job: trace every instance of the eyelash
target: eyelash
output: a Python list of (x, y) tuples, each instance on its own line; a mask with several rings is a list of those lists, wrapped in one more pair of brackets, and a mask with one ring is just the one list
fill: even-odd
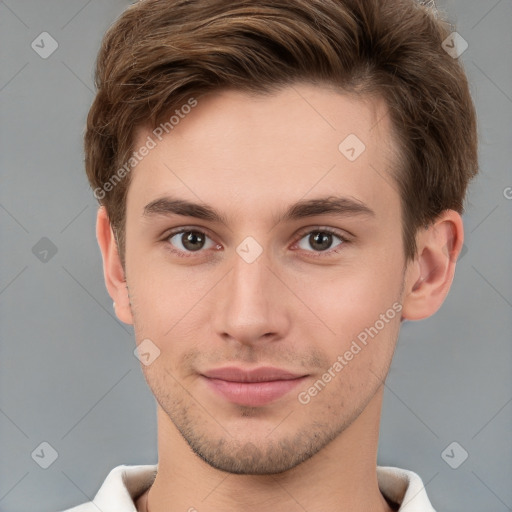
[[(336, 246), (335, 248), (324, 251), (305, 251), (308, 253), (312, 253), (307, 256), (312, 258), (325, 257), (329, 257), (323, 255), (331, 255), (336, 254), (343, 250), (343, 246), (350, 243), (351, 241), (334, 229), (326, 227), (316, 227), (315, 229), (307, 228), (309, 230), (301, 231), (298, 235), (299, 238), (292, 244), (295, 245), (301, 241), (304, 237), (313, 233), (327, 233), (333, 235), (341, 240), (341, 243)], [(205, 251), (201, 250), (194, 252), (186, 252), (174, 249), (170, 243), (169, 240), (176, 235), (191, 232), (197, 232), (211, 239), (207, 233), (203, 230), (191, 227), (186, 227), (177, 229), (166, 234), (162, 241), (167, 242), (167, 249), (172, 253), (179, 257), (186, 258), (192, 257)]]

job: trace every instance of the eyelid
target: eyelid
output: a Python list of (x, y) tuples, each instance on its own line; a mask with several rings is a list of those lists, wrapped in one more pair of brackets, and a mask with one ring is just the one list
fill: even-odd
[(313, 232), (327, 232), (335, 235), (344, 240), (349, 241), (353, 235), (345, 230), (340, 229), (327, 226), (317, 225), (309, 226), (300, 229), (296, 236), (302, 237)]
[(194, 231), (201, 233), (207, 236), (214, 241), (214, 238), (211, 233), (207, 228), (200, 226), (190, 226), (184, 225), (186, 226), (182, 226), (167, 230), (162, 236), (162, 239), (165, 240), (177, 234), (185, 232)]

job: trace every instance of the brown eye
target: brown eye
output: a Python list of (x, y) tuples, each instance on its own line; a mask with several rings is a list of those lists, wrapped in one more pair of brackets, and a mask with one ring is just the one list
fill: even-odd
[(333, 238), (331, 234), (320, 232), (309, 235), (309, 242), (312, 247), (317, 250), (323, 251), (329, 249), (332, 243), (332, 238)]
[[(299, 248), (311, 252), (335, 252), (343, 243), (348, 241), (343, 236), (326, 229), (319, 229), (314, 231), (311, 231), (304, 236), (297, 244)], [(339, 243), (335, 243), (337, 238)]]
[[(179, 252), (197, 252), (203, 249), (211, 247), (215, 245), (213, 241), (209, 239), (205, 233), (197, 230), (181, 230), (170, 235), (167, 239), (172, 246)], [(208, 241), (211, 244), (208, 246)]]

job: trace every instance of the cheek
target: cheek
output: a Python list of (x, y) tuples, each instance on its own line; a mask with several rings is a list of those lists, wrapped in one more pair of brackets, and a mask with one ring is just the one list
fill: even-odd
[(383, 269), (377, 264), (373, 266), (365, 266), (359, 269), (351, 269), (338, 272), (334, 270), (323, 277), (316, 275), (315, 279), (303, 281), (299, 294), (303, 299), (330, 330), (332, 335), (343, 343), (354, 338), (366, 328), (375, 324), (388, 310), (392, 309), (385, 320), (395, 319), (399, 306), (402, 277), (401, 273), (391, 266)]
[(129, 261), (127, 261), (127, 279), (135, 315), (142, 322), (151, 330), (154, 336), (162, 337), (182, 318), (197, 305), (200, 300), (212, 286), (210, 283), (214, 276), (206, 270), (202, 272), (196, 267), (179, 266), (168, 261), (162, 251), (148, 251), (145, 255), (134, 250)]
[(364, 396), (367, 391), (374, 388), (385, 378), (393, 353), (400, 326), (400, 292), (402, 276), (394, 264), (383, 271), (377, 261), (374, 265), (362, 265), (360, 269), (330, 274), (329, 279), (315, 281), (317, 287), (303, 285), (304, 302), (312, 305), (316, 314), (332, 332), (322, 329), (328, 336), (316, 336), (316, 343), (329, 362), (320, 378), (332, 379), (328, 394), (335, 392), (340, 399), (352, 401), (347, 397), (354, 393)]

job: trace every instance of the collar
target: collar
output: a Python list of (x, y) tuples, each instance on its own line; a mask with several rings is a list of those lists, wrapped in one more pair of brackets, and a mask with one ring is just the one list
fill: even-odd
[[(120, 465), (111, 470), (92, 502), (103, 512), (137, 512), (134, 501), (152, 485), (157, 473), (158, 465)], [(382, 466), (377, 466), (377, 477), (380, 491), (388, 500), (400, 505), (399, 512), (436, 512), (430, 502), (421, 478), (414, 472), (394, 467)], [(67, 512), (88, 512), (88, 508), (75, 507)]]

